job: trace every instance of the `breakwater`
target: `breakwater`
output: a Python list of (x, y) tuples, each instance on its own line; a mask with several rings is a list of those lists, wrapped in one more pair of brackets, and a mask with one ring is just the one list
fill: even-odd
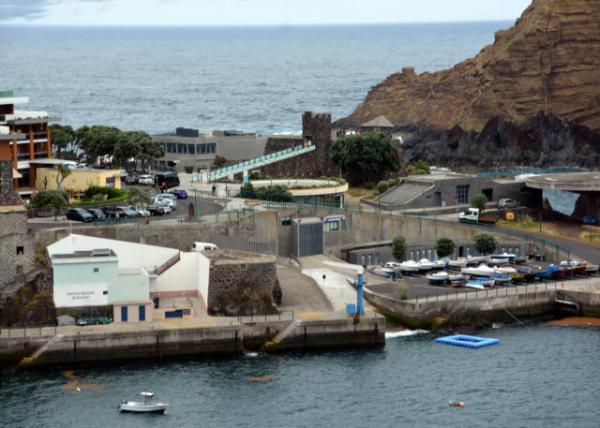
[(385, 314), (412, 328), (434, 328), (446, 325), (453, 326), (467, 325), (472, 326), (482, 326), (495, 321), (516, 321), (522, 317), (533, 317), (549, 315), (562, 311), (570, 311), (579, 315), (594, 316), (600, 315), (600, 279), (554, 283), (542, 283), (524, 286), (488, 289), (480, 291), (442, 295), (417, 299), (403, 300), (387, 295), (377, 293), (365, 288), (365, 299)]
[(384, 345), (385, 318), (372, 313), (360, 318), (353, 318), (340, 313), (318, 313), (314, 319), (297, 318), (290, 320), (269, 319), (255, 320), (246, 319), (219, 326), (169, 325), (165, 323), (114, 324), (105, 326), (2, 330), (0, 337), (0, 365), (27, 368), (51, 366), (73, 366), (102, 364), (127, 361), (160, 361), (168, 359), (240, 354), (247, 351), (282, 352), (292, 350), (310, 350), (358, 347), (379, 347)]

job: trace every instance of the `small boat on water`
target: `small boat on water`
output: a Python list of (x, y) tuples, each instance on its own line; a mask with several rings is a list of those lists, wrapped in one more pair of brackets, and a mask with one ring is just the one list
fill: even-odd
[(427, 272), (432, 270), (433, 268), (433, 262), (425, 258), (422, 258), (418, 263), (419, 267), (419, 271), (423, 272)]
[(402, 262), (400, 265), (400, 271), (403, 273), (407, 273), (409, 274), (418, 272), (420, 267), (419, 263), (418, 263), (413, 260), (409, 260), (409, 261)]
[(157, 413), (164, 414), (166, 410), (169, 406), (169, 403), (165, 402), (153, 402), (154, 393), (150, 392), (141, 392), (141, 394), (144, 398), (143, 402), (128, 401), (124, 401), (120, 404), (119, 409), (121, 412), (142, 413)]
[(449, 275), (447, 272), (441, 271), (439, 272), (431, 273), (426, 275), (426, 278), (431, 285), (445, 285), (448, 283), (449, 279)]
[(461, 269), (461, 271), (464, 275), (468, 275), (472, 277), (489, 277), (496, 271), (485, 263), (481, 263), (478, 267), (466, 267)]

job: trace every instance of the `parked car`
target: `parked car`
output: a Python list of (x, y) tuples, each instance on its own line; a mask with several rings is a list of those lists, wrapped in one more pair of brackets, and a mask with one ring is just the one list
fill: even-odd
[(155, 198), (158, 197), (170, 199), (174, 201), (177, 201), (178, 197), (175, 195), (171, 193), (160, 193), (156, 195)]
[(69, 220), (84, 222), (88, 223), (94, 221), (94, 217), (88, 212), (82, 208), (72, 208), (67, 211), (66, 218)]
[(154, 200), (155, 204), (159, 204), (158, 205), (171, 207), (172, 209), (176, 209), (177, 204), (176, 200), (166, 197), (162, 195), (157, 195)]
[(153, 217), (154, 216), (161, 216), (165, 214), (165, 212), (164, 207), (160, 205), (155, 204), (153, 205), (149, 205), (147, 208), (147, 209)]
[(138, 208), (131, 206), (130, 209), (136, 211), (139, 217), (150, 217), (151, 214), (149, 210), (145, 208), (141, 207)]
[(120, 216), (123, 216), (129, 218), (134, 218), (139, 216), (137, 210), (131, 208), (126, 206), (120, 206), (122, 207), (117, 207), (117, 211), (118, 209), (120, 213)]
[(176, 199), (187, 199), (188, 197), (188, 195), (186, 191), (182, 189), (176, 189), (168, 191), (170, 192), (168, 193), (174, 195), (178, 198)]
[(500, 209), (512, 209), (517, 208), (520, 204), (516, 201), (512, 199), (504, 198), (506, 199), (500, 199), (498, 202), (497, 207)]
[(192, 246), (192, 250), (193, 252), (214, 251), (218, 250), (218, 248), (215, 244), (206, 242), (195, 242)]
[(105, 221), (107, 217), (106, 215), (101, 209), (97, 208), (92, 208), (87, 210), (94, 218), (94, 220), (99, 221)]
[(151, 175), (140, 175), (138, 180), (138, 184), (143, 185), (154, 185), (154, 177)]
[(138, 184), (140, 177), (139, 177), (136, 175), (129, 175), (125, 177), (124, 176), (123, 180), (125, 184), (129, 185), (133, 185)]

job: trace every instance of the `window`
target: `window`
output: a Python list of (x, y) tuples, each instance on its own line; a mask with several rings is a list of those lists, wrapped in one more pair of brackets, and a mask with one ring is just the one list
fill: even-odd
[(464, 204), (469, 202), (469, 192), (470, 186), (468, 185), (458, 185), (460, 186), (456, 186), (456, 195), (457, 203)]
[(104, 290), (103, 293), (103, 295), (108, 295), (108, 291), (106, 290)]
[(93, 267), (93, 272), (96, 273), (97, 273), (99, 272), (99, 268), (95, 267), (94, 269)]
[(17, 246), (16, 249), (16, 254), (19, 255), (25, 254), (24, 253), (24, 247), (22, 246)]
[(122, 306), (121, 309), (121, 321), (123, 322), (127, 322), (128, 320), (128, 307), (126, 306)]
[(115, 178), (114, 176), (112, 177), (107, 177), (106, 180), (106, 187), (114, 188), (115, 186)]
[(204, 144), (199, 144), (197, 147), (198, 150), (197, 151), (198, 154), (205, 154), (206, 152), (206, 145)]
[(139, 321), (145, 321), (146, 318), (145, 305), (139, 305)]
[(325, 225), (325, 231), (327, 232), (334, 231), (338, 231), (340, 228), (340, 222), (334, 221), (332, 222), (326, 222)]
[(177, 145), (178, 153), (181, 154), (186, 154), (187, 152), (187, 144), (179, 144)]
[(208, 144), (207, 145), (207, 153), (216, 153), (216, 143), (210, 143)]
[(167, 143), (167, 148), (166, 152), (169, 153), (176, 153), (177, 151), (177, 145), (174, 143)]
[(195, 144), (189, 144), (187, 145), (188, 147), (188, 153), (193, 155), (194, 153), (195, 155), (195, 146), (196, 148)]

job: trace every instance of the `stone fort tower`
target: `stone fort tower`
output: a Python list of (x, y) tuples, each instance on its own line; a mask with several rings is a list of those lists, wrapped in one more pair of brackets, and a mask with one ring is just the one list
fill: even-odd
[(329, 154), (332, 143), (332, 119), (330, 113), (321, 113), (305, 112), (302, 117), (302, 137), (272, 137), (268, 139), (265, 152), (267, 154), (279, 151), (302, 144), (309, 143), (316, 146), (316, 151), (267, 166), (262, 169), (263, 174), (278, 177), (292, 176), (302, 178), (317, 178), (323, 176), (341, 176), (340, 168), (331, 162)]

